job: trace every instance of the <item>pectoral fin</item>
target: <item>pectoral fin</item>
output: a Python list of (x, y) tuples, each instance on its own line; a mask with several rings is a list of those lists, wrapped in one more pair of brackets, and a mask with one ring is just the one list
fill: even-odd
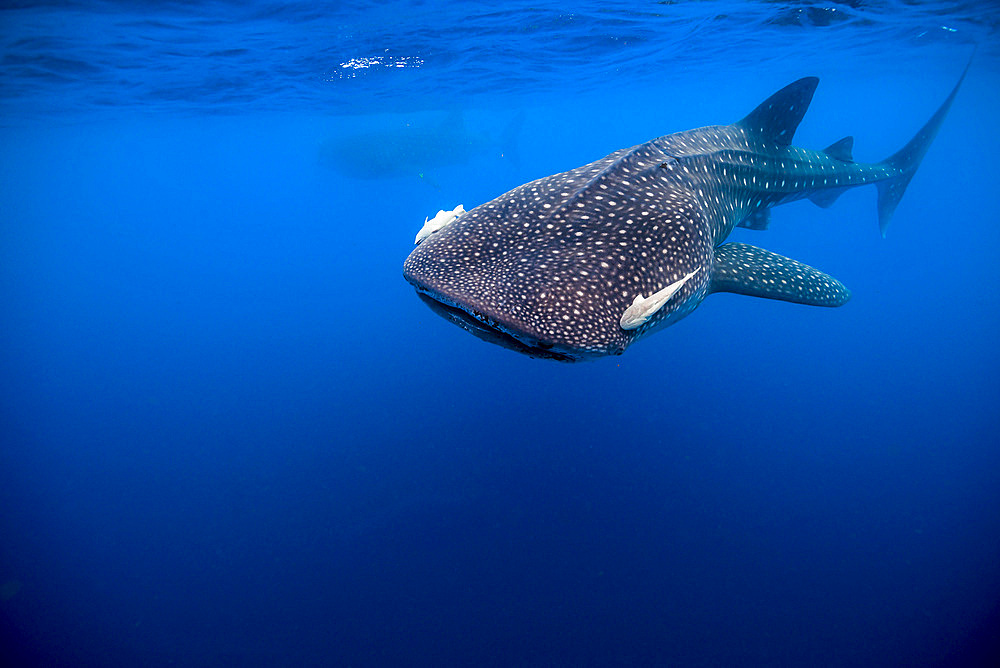
[(713, 273), (710, 288), (710, 292), (728, 292), (811, 305), (835, 307), (842, 305), (850, 299), (850, 293), (839, 281), (825, 273), (797, 261), (748, 244), (738, 243), (728, 243), (716, 248)]

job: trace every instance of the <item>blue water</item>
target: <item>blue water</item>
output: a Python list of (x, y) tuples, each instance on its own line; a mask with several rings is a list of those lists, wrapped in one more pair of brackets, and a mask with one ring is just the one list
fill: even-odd
[[(79, 2), (5, 3), (0, 18), (0, 654), (4, 666), (990, 666), (1000, 658), (1000, 301), (996, 289), (1000, 235), (1000, 44), (995, 3), (793, 2), (370, 3)], [(612, 358), (574, 365), (533, 360), (478, 340), (428, 311), (400, 275), (423, 218), (461, 203), (469, 209), (531, 179), (571, 168), (665, 133), (738, 119), (776, 89), (805, 74), (822, 80), (795, 144), (817, 149), (853, 133), (858, 160), (879, 160), (902, 146), (951, 90), (975, 45), (979, 47), (963, 89), (882, 240), (877, 231), (874, 188), (852, 190), (826, 211), (803, 201), (775, 209), (771, 230), (733, 235), (831, 272), (854, 292), (846, 307), (822, 309), (732, 295), (713, 295), (689, 318)]]

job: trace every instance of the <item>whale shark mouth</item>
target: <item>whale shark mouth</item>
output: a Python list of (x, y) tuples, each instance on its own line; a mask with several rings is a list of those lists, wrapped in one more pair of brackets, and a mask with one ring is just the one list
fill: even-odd
[(548, 359), (564, 362), (574, 362), (584, 360), (585, 356), (521, 334), (516, 335), (485, 313), (452, 302), (423, 288), (415, 286), (418, 296), (426, 304), (437, 314), (480, 339), (506, 348), (533, 358)]

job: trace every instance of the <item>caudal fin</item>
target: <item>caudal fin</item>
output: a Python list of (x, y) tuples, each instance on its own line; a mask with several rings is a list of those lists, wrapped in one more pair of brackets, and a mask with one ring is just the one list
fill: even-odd
[(900, 171), (898, 175), (877, 183), (878, 195), (878, 218), (881, 235), (885, 237), (886, 231), (893, 214), (905, 190), (938, 131), (954, 100), (971, 64), (972, 57), (950, 94), (931, 118), (905, 146), (882, 162), (885, 166)]

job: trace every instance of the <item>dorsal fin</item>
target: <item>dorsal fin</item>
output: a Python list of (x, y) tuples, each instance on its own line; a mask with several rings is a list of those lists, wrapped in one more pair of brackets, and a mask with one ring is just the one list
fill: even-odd
[(847, 136), (828, 146), (823, 152), (829, 156), (847, 162), (853, 162), (852, 152), (854, 139), (853, 136)]
[(819, 81), (818, 77), (805, 77), (788, 85), (771, 96), (737, 124), (766, 141), (785, 146), (789, 145), (810, 103)]

